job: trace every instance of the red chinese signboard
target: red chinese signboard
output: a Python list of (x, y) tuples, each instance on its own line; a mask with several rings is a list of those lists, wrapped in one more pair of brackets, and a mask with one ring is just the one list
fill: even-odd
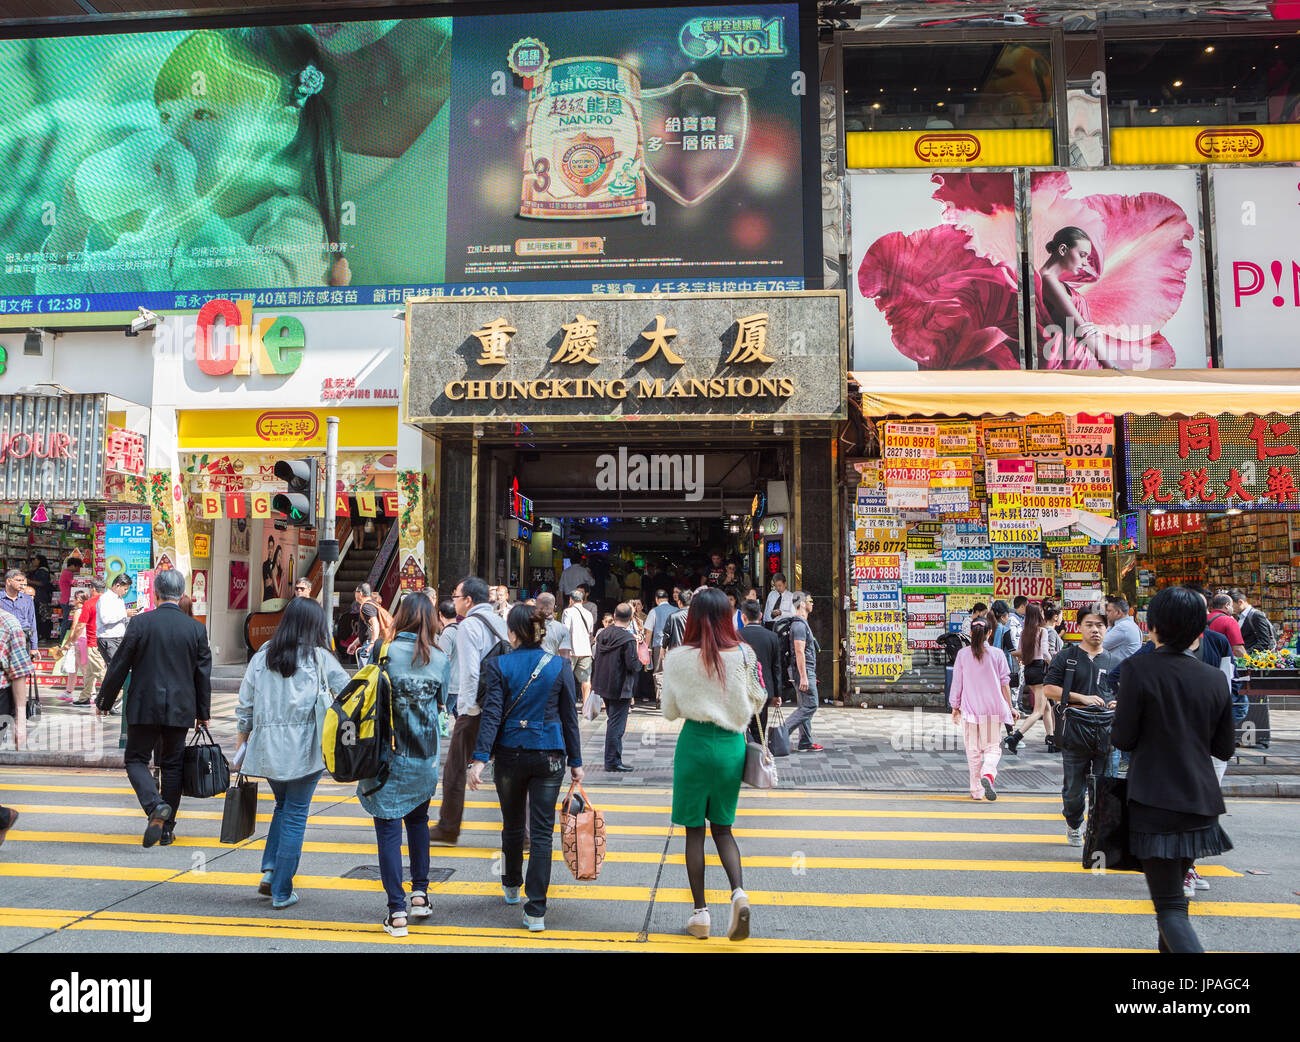
[(1240, 416), (1199, 414), (1187, 418), (1132, 414), (1124, 419), (1128, 505), (1132, 510), (1216, 511), (1231, 509), (1300, 510), (1300, 414), (1259, 413)]
[(145, 436), (140, 433), (109, 426), (107, 430), (105, 458), (105, 471), (140, 477), (145, 476)]

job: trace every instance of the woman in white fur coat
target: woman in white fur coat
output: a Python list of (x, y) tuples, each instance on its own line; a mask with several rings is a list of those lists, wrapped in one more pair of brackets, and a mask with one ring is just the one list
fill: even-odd
[(685, 930), (693, 936), (707, 938), (711, 928), (705, 896), (705, 825), (707, 819), (732, 892), (729, 940), (743, 940), (750, 935), (750, 907), (743, 888), (740, 852), (732, 831), (745, 762), (745, 732), (751, 718), (762, 708), (764, 687), (748, 683), (747, 672), (756, 668), (755, 652), (736, 635), (729, 598), (718, 588), (699, 591), (690, 603), (683, 644), (671, 650), (664, 659), (662, 709), (665, 720), (685, 719), (675, 747), (672, 821), (686, 829), (685, 862), (695, 907)]

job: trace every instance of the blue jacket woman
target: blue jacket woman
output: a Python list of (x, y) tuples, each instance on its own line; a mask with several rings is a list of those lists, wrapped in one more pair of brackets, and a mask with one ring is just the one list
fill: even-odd
[[(574, 674), (568, 660), (541, 650), (546, 631), (546, 613), (521, 603), (512, 608), (506, 621), (513, 651), (483, 664), (486, 686), (478, 737), (468, 778), (470, 789), (478, 789), (486, 763), (495, 756), (494, 778), (502, 811), (503, 884), (506, 904), (519, 904), (522, 883), (527, 897), (522, 924), (531, 931), (543, 931), (551, 868), (556, 803), (567, 760), (574, 782), (583, 779)], [(530, 845), (528, 872), (525, 882), (522, 863), (526, 813)]]
[(430, 847), (427, 809), (438, 778), (438, 704), (445, 698), (450, 662), (435, 644), (436, 618), (433, 603), (423, 595), (407, 595), (400, 604), (394, 622), (394, 640), (376, 647), (375, 663), (388, 671), (392, 694), (393, 749), (387, 780), (376, 790), (376, 779), (365, 779), (358, 783), (358, 796), (363, 809), (374, 817), (381, 876), (388, 899), (388, 912), (383, 923), (385, 931), (396, 937), (406, 936), (408, 915), (401, 860), (401, 837), (405, 821), (411, 872), (410, 918), (425, 919), (432, 914), (427, 895)]

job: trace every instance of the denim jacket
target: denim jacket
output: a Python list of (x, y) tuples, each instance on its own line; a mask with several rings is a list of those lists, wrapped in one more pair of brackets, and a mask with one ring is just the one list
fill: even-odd
[(390, 762), (390, 772), (386, 783), (371, 796), (362, 795), (376, 785), (374, 779), (363, 779), (357, 790), (362, 808), (376, 819), (400, 819), (434, 795), (438, 774), (439, 731), (437, 718), (439, 701), (445, 697), (449, 668), (447, 656), (435, 647), (430, 647), (430, 661), (421, 667), (412, 664), (416, 636), (411, 633), (398, 633), (390, 644), (377, 646), (375, 662), (379, 663), (384, 655), (388, 655), (388, 670), (392, 685), (392, 706), (394, 749)]
[(581, 747), (577, 713), (574, 675), (568, 660), (553, 655), (530, 685), (528, 680), (546, 653), (537, 647), (516, 650), (485, 663), (483, 668), (487, 684), (474, 760), (487, 762), (496, 747), (524, 749), (567, 751), (568, 766), (581, 766)]

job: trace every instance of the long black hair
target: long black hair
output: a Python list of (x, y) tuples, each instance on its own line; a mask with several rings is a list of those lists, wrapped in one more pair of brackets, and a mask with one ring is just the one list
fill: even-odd
[(432, 601), (422, 593), (407, 593), (398, 605), (394, 621), (394, 633), (412, 633), (416, 639), (412, 655), (412, 664), (418, 666), (424, 666), (430, 661), (431, 649), (435, 647), (436, 621), (436, 611)]
[(314, 599), (297, 597), (290, 600), (284, 610), (279, 625), (267, 645), (266, 660), (269, 668), (288, 678), (297, 672), (301, 658), (309, 657), (315, 648), (330, 649), (330, 640), (324, 609)]

